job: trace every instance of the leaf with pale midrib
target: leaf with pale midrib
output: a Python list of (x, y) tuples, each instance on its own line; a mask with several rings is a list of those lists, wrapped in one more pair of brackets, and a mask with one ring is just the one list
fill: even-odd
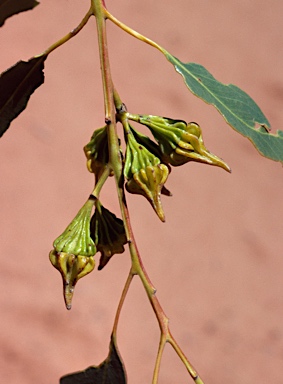
[(35, 0), (0, 0), (0, 28), (4, 23), (6, 19), (18, 13), (33, 9), (33, 8), (39, 4), (39, 2)]
[(98, 366), (92, 366), (83, 371), (78, 372), (71, 374), (65, 376), (60, 379), (60, 384), (126, 384), (126, 377), (123, 364), (120, 357), (118, 352), (114, 341), (112, 336), (110, 344), (108, 357)]
[(199, 97), (207, 103), (213, 105), (223, 116), (229, 125), (251, 141), (260, 153), (264, 156), (275, 161), (283, 162), (283, 131), (278, 130), (276, 134), (269, 133), (269, 122), (255, 102), (243, 91), (239, 88), (231, 84), (227, 85), (217, 81), (203, 66), (195, 63), (183, 63), (175, 57), (167, 53), (166, 57), (174, 66), (176, 70), (183, 78), (187, 86), (195, 95)]
[(23, 61), (20, 61), (12, 67), (1, 74), (0, 79), (0, 138), (9, 127), (11, 122), (26, 108), (29, 99), (31, 95), (44, 81), (44, 75), (43, 71), (44, 67), (44, 62), (47, 56), (39, 56), (41, 57), (33, 58), (27, 62)]

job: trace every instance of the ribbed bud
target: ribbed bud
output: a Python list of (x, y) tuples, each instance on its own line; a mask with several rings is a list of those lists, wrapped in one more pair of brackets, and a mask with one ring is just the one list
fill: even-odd
[(221, 159), (208, 151), (203, 142), (201, 129), (199, 125), (195, 123), (187, 123), (181, 120), (175, 120), (168, 118), (158, 116), (146, 115), (129, 115), (129, 119), (136, 121), (148, 127), (159, 144), (162, 155), (162, 159), (165, 163), (169, 163), (173, 166), (180, 166), (190, 161), (194, 161), (222, 167), (226, 171), (230, 172), (230, 167)]
[(96, 247), (90, 235), (90, 226), (91, 214), (94, 202), (94, 199), (89, 199), (80, 210), (73, 220), (65, 230), (53, 243), (54, 249), (50, 254), (50, 260), (53, 266), (60, 271), (63, 281), (64, 297), (67, 309), (71, 309), (71, 303), (75, 285), (79, 279), (93, 270), (95, 263), (93, 257), (96, 252)]
[[(157, 157), (160, 158), (162, 157), (162, 154), (158, 145), (154, 142), (147, 136), (137, 131), (131, 126), (130, 127), (131, 131), (133, 134), (135, 138), (138, 143), (143, 145), (146, 149)], [(163, 185), (163, 186), (161, 190), (161, 194), (168, 196), (172, 196), (172, 193)], [(170, 174), (171, 171), (170, 166), (167, 163), (167, 167)]]
[(90, 172), (95, 174), (96, 180), (98, 180), (100, 176), (103, 172), (105, 168), (108, 163), (109, 159), (108, 145), (107, 130), (106, 126), (93, 131), (94, 132), (89, 143), (84, 147), (84, 151), (87, 159), (87, 167)]
[(101, 252), (100, 262), (98, 268), (100, 270), (108, 263), (111, 257), (115, 254), (119, 254), (124, 252), (124, 246), (127, 242), (127, 239), (124, 227), (123, 221), (115, 216), (115, 215), (107, 209), (97, 200), (95, 212), (91, 220), (90, 229), (91, 227), (91, 235), (95, 242), (97, 247), (97, 250)]
[(128, 131), (127, 138), (126, 156), (124, 170), (124, 175), (127, 180), (126, 189), (131, 193), (143, 195), (150, 203), (160, 219), (165, 222), (165, 217), (161, 202), (160, 195), (169, 174), (169, 168), (164, 164), (162, 164), (159, 158), (136, 140), (132, 133)]

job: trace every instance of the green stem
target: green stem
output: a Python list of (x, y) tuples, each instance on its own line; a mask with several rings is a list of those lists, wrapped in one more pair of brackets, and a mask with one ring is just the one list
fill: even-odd
[(91, 194), (95, 199), (99, 199), (99, 195), (102, 188), (105, 182), (109, 176), (110, 172), (110, 168), (109, 165), (107, 165), (104, 170), (100, 177), (99, 178)]
[(71, 31), (62, 38), (53, 44), (47, 49), (44, 52), (37, 56), (35, 57), (46, 56), (50, 54), (50, 53), (65, 43), (78, 34), (87, 23), (90, 17), (93, 15), (92, 8), (90, 8), (78, 26)]

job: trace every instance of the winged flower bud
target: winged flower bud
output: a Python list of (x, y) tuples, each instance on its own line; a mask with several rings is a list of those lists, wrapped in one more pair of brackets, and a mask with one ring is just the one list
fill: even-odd
[(63, 283), (63, 290), (64, 298), (67, 309), (71, 309), (71, 304), (75, 285), (79, 279), (91, 272), (94, 268), (95, 262), (93, 257), (96, 252), (96, 247), (90, 235), (90, 226), (91, 214), (94, 203), (94, 199), (89, 199), (80, 210), (74, 219), (60, 236), (53, 243), (54, 248), (50, 253), (49, 257), (52, 264), (62, 275)]
[(127, 191), (134, 194), (141, 194), (148, 200), (157, 214), (161, 221), (165, 221), (165, 217), (161, 202), (160, 195), (169, 174), (169, 169), (165, 164), (161, 164), (160, 159), (151, 152), (143, 145), (137, 142), (137, 141), (131, 132), (128, 132), (127, 137), (126, 158), (124, 168), (124, 175), (127, 180), (126, 187)]
[(96, 207), (94, 215), (92, 216), (90, 225), (91, 235), (95, 242), (97, 247), (97, 250), (101, 252), (100, 262), (99, 263), (98, 270), (101, 270), (109, 261), (114, 254), (119, 254), (124, 252), (124, 246), (127, 242), (127, 239), (124, 227), (123, 221), (115, 216), (115, 214), (111, 212), (102, 205), (98, 199), (96, 202)]
[(148, 115), (131, 115), (129, 118), (134, 120), (148, 127), (159, 144), (163, 161), (174, 166), (179, 166), (191, 161), (195, 161), (221, 167), (230, 173), (230, 167), (220, 158), (208, 151), (203, 142), (201, 129), (199, 125), (195, 123), (187, 123), (182, 120), (176, 120), (164, 117)]
[(95, 174), (96, 180), (98, 180), (106, 166), (109, 160), (108, 143), (107, 130), (106, 126), (95, 130), (93, 134), (89, 143), (84, 147), (84, 151), (87, 159), (87, 167), (90, 172)]

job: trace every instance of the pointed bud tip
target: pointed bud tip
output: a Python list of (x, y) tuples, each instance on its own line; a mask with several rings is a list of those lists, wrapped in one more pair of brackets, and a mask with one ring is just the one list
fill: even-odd
[(69, 310), (70, 310), (72, 306), (73, 290), (74, 292), (73, 286), (71, 289), (69, 285), (66, 285), (64, 291), (64, 298), (66, 309)]
[(157, 215), (162, 222), (164, 223), (166, 220), (165, 221), (165, 216), (163, 210), (161, 211), (155, 208), (155, 210), (157, 214)]
[(230, 173), (232, 172), (231, 168), (227, 165), (229, 164), (226, 164), (223, 160), (223, 165), (220, 165), (220, 167), (221, 167), (226, 171)]
[(202, 160), (201, 161), (208, 163), (208, 164), (220, 167), (226, 171), (230, 173), (231, 173), (231, 169), (227, 163), (223, 160), (217, 156), (207, 151), (205, 151), (205, 156), (202, 156)]

